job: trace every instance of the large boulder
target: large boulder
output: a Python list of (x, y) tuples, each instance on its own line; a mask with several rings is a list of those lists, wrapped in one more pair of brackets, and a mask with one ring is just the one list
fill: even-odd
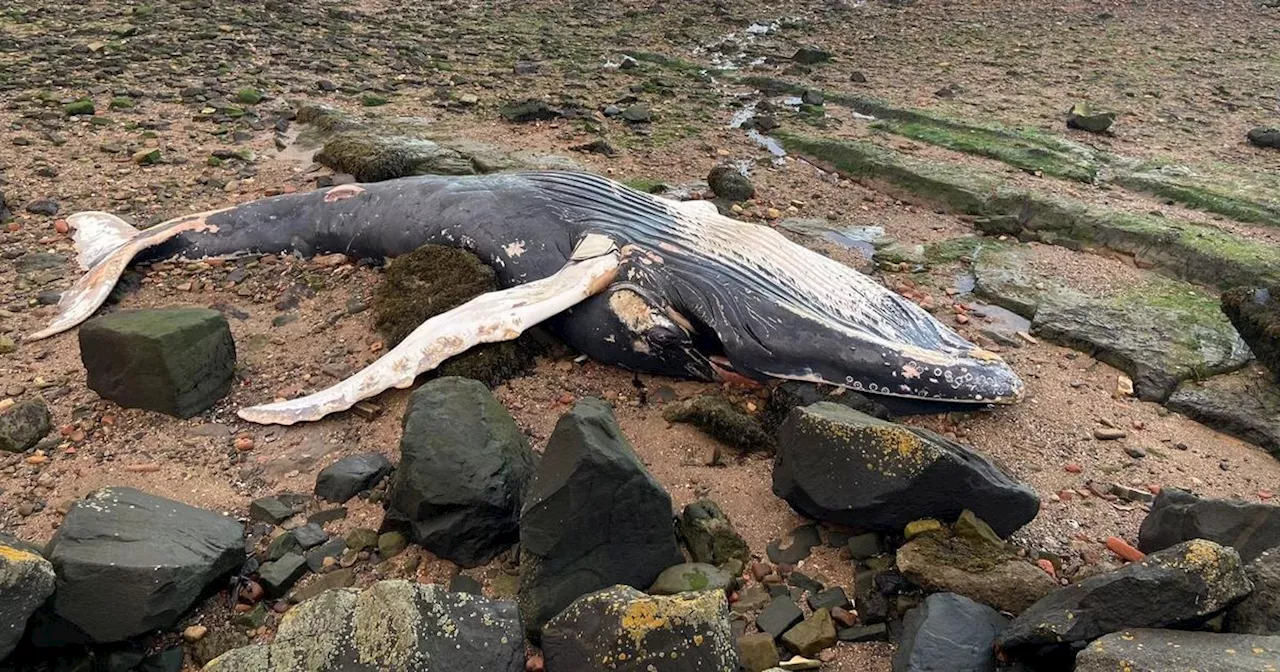
[(1244, 563), (1250, 562), (1266, 550), (1280, 546), (1280, 506), (1218, 499), (1203, 499), (1177, 488), (1164, 488), (1155, 499), (1150, 512), (1140, 526), (1138, 548), (1148, 554), (1191, 539), (1206, 539), (1235, 549)]
[(893, 672), (994, 672), (997, 667), (994, 644), (996, 638), (1008, 624), (1008, 620), (993, 609), (963, 596), (950, 593), (936, 593), (929, 596), (917, 607), (907, 612), (892, 663)]
[(236, 351), (229, 326), (222, 314), (214, 309), (177, 308), (122, 311), (92, 319), (81, 326), (78, 333), (81, 357), (87, 373), (87, 385), (101, 396), (124, 407), (146, 409), (186, 419), (210, 407), (229, 391), (234, 377)]
[(528, 442), (513, 419), (480, 381), (448, 376), (428, 382), (412, 394), (404, 418), (400, 461), (389, 495), (389, 505), (383, 525), (385, 529), (401, 529), (414, 541), (433, 553), (465, 567), (481, 566), (514, 544), (520, 538), (520, 514), (526, 488), (533, 474), (533, 455)]
[(1252, 593), (1228, 611), (1225, 623), (1226, 629), (1234, 633), (1251, 634), (1280, 635), (1280, 546), (1264, 552), (1246, 566), (1245, 573), (1254, 586)]
[(722, 591), (707, 591), (667, 596), (648, 596), (629, 586), (619, 585), (579, 597), (544, 626), (541, 639), (547, 672), (575, 672), (589, 670), (610, 670), (614, 672), (646, 672), (659, 669), (666, 672), (738, 672), (739, 659), (729, 620), (728, 604)]
[(1153, 629), (1133, 629), (1109, 634), (1096, 640), (1077, 656), (1075, 672), (1166, 672), (1183, 671), (1206, 672), (1271, 672), (1280, 668), (1280, 637)]
[(884, 406), (866, 396), (852, 390), (799, 381), (783, 381), (771, 389), (764, 409), (760, 416), (761, 423), (769, 433), (776, 434), (795, 408), (811, 405), (823, 401), (836, 403), (883, 420), (892, 420), (890, 413)]
[(363, 491), (371, 489), (393, 471), (393, 466), (389, 460), (380, 453), (370, 452), (347, 457), (323, 469), (317, 477), (314, 491), (316, 496), (331, 502), (344, 503)]
[(1076, 648), (1106, 634), (1129, 628), (1159, 628), (1207, 617), (1230, 606), (1248, 594), (1252, 588), (1236, 551), (1205, 540), (1192, 540), (1148, 556), (1142, 561), (1068, 586), (1048, 595), (1017, 617), (998, 639), (999, 647), (1014, 656), (1043, 647)]
[(908, 580), (927, 589), (958, 594), (994, 608), (1017, 615), (1059, 587), (1057, 583), (1049, 574), (1006, 547), (959, 535), (950, 535), (941, 531), (915, 537), (897, 550), (896, 559), (898, 569)]
[(1280, 288), (1248, 287), (1239, 287), (1223, 294), (1221, 298), (1223, 311), (1260, 362), (1269, 369), (1274, 376), (1280, 379)]
[(361, 590), (346, 588), (331, 589), (296, 606), (282, 621), (271, 644), (238, 648), (219, 656), (202, 669), (206, 672), (378, 672), (385, 670), (413, 670), (421, 672), (449, 672), (469, 670), (492, 672), (522, 672), (525, 668), (524, 644), (516, 604), (463, 593), (449, 593), (443, 586), (388, 579)]
[(890, 423), (834, 403), (822, 402), (793, 410), (781, 429), (773, 473), (773, 491), (804, 516), (864, 531), (900, 532), (908, 522), (923, 518), (954, 520), (966, 509), (971, 510), (1004, 537), (1036, 517), (1040, 502), (1032, 489), (1010, 477), (983, 456), (966, 447), (927, 430)]
[(51, 415), (45, 402), (39, 399), (31, 399), (14, 404), (0, 412), (0, 452), (23, 452), (33, 447), (48, 434), (51, 428)]
[(52, 605), (56, 616), (75, 625), (95, 643), (117, 642), (158, 629), (171, 627), (214, 585), (243, 564), (246, 558), (242, 525), (226, 516), (122, 486), (98, 490), (73, 505), (50, 543), (47, 554), (58, 576)]
[(686, 506), (677, 522), (678, 530), (694, 561), (719, 566), (732, 559), (736, 559), (742, 562), (744, 566), (750, 562), (750, 550), (744, 539), (737, 533), (728, 517), (715, 502), (709, 499), (700, 499)]
[(535, 473), (520, 521), (521, 556), (519, 597), (524, 625), (535, 639), (542, 625), (582, 595), (620, 584), (642, 589), (649, 587), (666, 568), (684, 561), (676, 543), (670, 496), (644, 467), (621, 432), (607, 403), (588, 397), (559, 419)]
[(0, 533), (0, 661), (7, 657), (17, 646), (23, 635), (28, 620), (54, 591), (55, 575), (52, 565), (34, 548), (8, 535)]

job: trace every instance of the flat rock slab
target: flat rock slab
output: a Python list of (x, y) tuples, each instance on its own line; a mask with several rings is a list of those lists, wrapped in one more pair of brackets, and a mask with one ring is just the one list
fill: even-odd
[(558, 420), (530, 486), (520, 524), (521, 557), (519, 599), (525, 627), (534, 638), (543, 625), (580, 596), (619, 584), (647, 589), (666, 568), (684, 562), (676, 541), (670, 496), (638, 459), (618, 426), (610, 407), (600, 399), (586, 398)]
[(516, 604), (462, 593), (450, 593), (438, 585), (387, 579), (362, 590), (347, 588), (331, 589), (297, 605), (282, 622), (271, 645), (256, 645), (228, 651), (203, 667), (204, 672), (380, 672), (384, 670), (415, 670), (426, 672), (481, 670), (496, 672), (522, 672), (525, 668), (524, 644)]
[(1170, 397), (1166, 403), (1167, 407), (1209, 427), (1258, 446), (1280, 458), (1280, 388), (1259, 374), (1261, 367), (1251, 367), (1242, 371), (1213, 377), (1201, 382), (1185, 381)]
[(1201, 672), (1272, 672), (1280, 667), (1280, 637), (1153, 629), (1133, 629), (1109, 634), (1093, 642), (1077, 656), (1075, 672), (1170, 672), (1178, 670)]
[(581, 597), (545, 625), (542, 634), (542, 647), (547, 672), (574, 672), (590, 670), (609, 670), (619, 672), (648, 672), (652, 670), (667, 672), (738, 672), (739, 658), (729, 620), (728, 604), (722, 591), (706, 591), (667, 596), (650, 596), (628, 586), (619, 585)]
[(908, 522), (923, 518), (955, 520), (968, 508), (1004, 537), (1033, 519), (1039, 511), (1039, 501), (1032, 488), (1012, 478), (984, 457), (973, 450), (927, 430), (889, 423), (837, 404), (823, 402), (793, 410), (779, 434), (779, 448), (773, 470), (773, 491), (804, 516), (864, 531), (900, 533)]
[(32, 547), (0, 532), (0, 661), (10, 654), (19, 643), (25, 630), (27, 621), (35, 611), (54, 592), (55, 576), (53, 566)]
[(935, 593), (927, 597), (921, 605), (907, 612), (892, 663), (894, 672), (941, 672), (944, 668), (948, 672), (993, 672), (998, 668), (993, 643), (1008, 624), (1008, 619), (989, 607), (962, 596), (951, 593)]
[(1117, 303), (1111, 299), (1102, 300), (1071, 292), (1059, 292), (1041, 306), (1032, 321), (1033, 331), (1038, 335), (1065, 345), (1090, 352), (1098, 359), (1121, 369), (1132, 378), (1136, 395), (1144, 401), (1165, 401), (1183, 380), (1233, 371), (1246, 365), (1253, 358), (1248, 347), (1228, 321), (1216, 314), (1135, 303)]
[(236, 358), (235, 346), (227, 320), (217, 311), (200, 308), (169, 308), (149, 310), (123, 311), (88, 320), (78, 331), (81, 357), (87, 373), (87, 385), (101, 396), (126, 408), (139, 408), (187, 418), (209, 408), (227, 393), (233, 381)]
[(521, 510), (528, 484), (534, 473), (533, 455), (527, 440), (511, 416), (481, 382), (464, 378), (444, 377), (426, 383), (412, 394), (404, 418), (404, 430), (400, 443), (401, 460), (389, 493), (390, 505), (383, 523), (384, 530), (404, 530), (409, 538), (439, 556), (467, 568), (485, 564), (519, 540)]
[(242, 524), (225, 516), (122, 486), (98, 490), (72, 506), (50, 544), (48, 554), (58, 577), (53, 605), (56, 615), (77, 626), (96, 643), (117, 642), (155, 630), (174, 626), (212, 584), (220, 581), (246, 561)]
[(1220, 310), (1218, 302), (1189, 283), (1153, 275), (1140, 286), (1119, 291), (1115, 296), (1095, 296), (1062, 286), (1059, 281), (1031, 270), (1031, 251), (1020, 247), (992, 245), (975, 252), (975, 293), (1032, 321), (1032, 330), (1039, 336), (1086, 352), (1122, 370), (1133, 379), (1138, 398), (1149, 401), (1165, 401), (1182, 381), (1231, 371), (1244, 367), (1253, 357), (1248, 347)]
[(1094, 576), (1051, 593), (1018, 616), (999, 637), (997, 646), (1015, 658), (1046, 647), (1068, 648), (1126, 628), (1166, 627), (1214, 614), (1246, 596), (1252, 588), (1236, 552), (1210, 541), (1194, 540), (1149, 555), (1144, 560), (1104, 574)]
[(18, 403), (0, 412), (0, 452), (23, 452), (36, 446), (51, 430), (51, 415), (45, 402), (39, 399), (30, 399)]
[(1149, 513), (1140, 527), (1138, 548), (1147, 553), (1152, 553), (1192, 539), (1206, 539), (1235, 549), (1243, 562), (1248, 563), (1269, 549), (1280, 547), (1280, 506), (1263, 503), (1248, 503), (1239, 501), (1201, 498), (1177, 488), (1164, 488), (1156, 498)]

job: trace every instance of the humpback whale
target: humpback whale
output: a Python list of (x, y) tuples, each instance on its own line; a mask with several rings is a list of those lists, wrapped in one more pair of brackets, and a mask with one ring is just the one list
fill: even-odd
[(596, 360), (638, 372), (697, 379), (783, 379), (820, 382), (875, 395), (972, 405), (1010, 404), (1022, 397), (1023, 383), (1001, 357), (970, 342), (913, 303), (853, 269), (795, 243), (770, 228), (723, 217), (709, 201), (677, 202), (642, 193), (598, 175), (568, 171), (534, 171), (471, 176), (419, 176), (277, 196), (183, 217), (140, 231), (107, 212), (86, 212), (71, 216), (79, 262), (88, 272), (63, 294), (51, 324), (28, 339), (45, 338), (69, 329), (93, 315), (130, 262), (178, 257), (194, 259), (250, 253), (345, 254), (354, 257), (391, 258), (430, 243), (464, 248), (495, 268), (500, 289), (432, 318), (370, 366), (331, 387), (304, 397), (239, 409), (242, 419), (268, 425), (317, 420), (393, 387), (410, 388), (416, 376), (479, 343), (512, 339), (542, 321), (571, 347)]

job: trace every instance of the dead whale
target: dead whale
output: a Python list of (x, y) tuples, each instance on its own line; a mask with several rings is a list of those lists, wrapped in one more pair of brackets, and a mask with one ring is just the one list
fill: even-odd
[(821, 382), (871, 394), (964, 404), (1006, 404), (1021, 398), (1023, 383), (1002, 359), (961, 337), (916, 305), (852, 269), (790, 241), (772, 229), (723, 217), (707, 202), (676, 203), (642, 193), (599, 176), (564, 170), (458, 177), (421, 176), (279, 196), (180, 218), (140, 231), (108, 213), (90, 212), (71, 216), (80, 263), (88, 272), (63, 294), (52, 323), (28, 339), (45, 338), (76, 326), (99, 308), (128, 264), (140, 259), (220, 257), (246, 253), (342, 253), (355, 257), (394, 257), (429, 243), (455, 246), (474, 253), (495, 269), (501, 288), (429, 320), (374, 364), (332, 387), (304, 397), (242, 409), (239, 416), (252, 422), (286, 424), (319, 419), (392, 387), (409, 387), (416, 376), (478, 343), (511, 339), (544, 321), (570, 346), (597, 360), (640, 372), (707, 380), (730, 377)]

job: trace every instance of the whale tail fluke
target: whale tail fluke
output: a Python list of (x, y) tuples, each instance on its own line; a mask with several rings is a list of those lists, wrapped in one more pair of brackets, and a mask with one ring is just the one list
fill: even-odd
[(67, 218), (67, 222), (74, 230), (73, 238), (77, 255), (77, 261), (83, 270), (88, 271), (112, 252), (128, 243), (141, 232), (119, 217), (106, 212), (94, 211), (75, 213)]
[(58, 314), (45, 328), (26, 337), (28, 341), (43, 339), (71, 328), (88, 318), (102, 305), (120, 277), (138, 251), (147, 247), (148, 232), (140, 231), (117, 216), (104, 212), (90, 211), (72, 215), (67, 219), (69, 226), (76, 228), (73, 236), (79, 265), (87, 271), (74, 285), (64, 291), (58, 304)]

